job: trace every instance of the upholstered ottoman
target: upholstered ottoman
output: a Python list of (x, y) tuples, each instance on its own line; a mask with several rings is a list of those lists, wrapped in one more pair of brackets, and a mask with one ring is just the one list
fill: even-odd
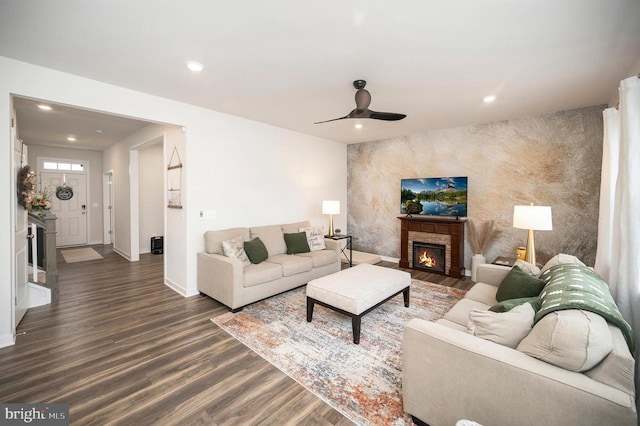
[(400, 293), (403, 293), (405, 307), (409, 307), (409, 297), (411, 277), (408, 272), (367, 264), (361, 264), (354, 267), (347, 269), (310, 281), (306, 286), (307, 306), (307, 321), (311, 323), (314, 305), (318, 304), (348, 316), (352, 317), (353, 342), (359, 345), (362, 316)]

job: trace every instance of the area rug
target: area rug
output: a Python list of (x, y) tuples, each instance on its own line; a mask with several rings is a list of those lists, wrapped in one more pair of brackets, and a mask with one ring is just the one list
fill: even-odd
[(82, 248), (78, 248), (61, 250), (61, 253), (65, 259), (66, 263), (71, 263), (92, 260), (103, 259), (103, 257), (92, 248), (88, 247), (84, 247)]
[(465, 291), (412, 279), (410, 307), (404, 308), (402, 294), (395, 297), (363, 317), (360, 345), (352, 344), (352, 324), (350, 318), (316, 304), (311, 324), (306, 322), (306, 296), (304, 287), (265, 300), (246, 307), (238, 313), (228, 313), (212, 318), (213, 322), (358, 425), (412, 425), (410, 418), (405, 416), (402, 409), (401, 342), (404, 325), (412, 318), (439, 319), (464, 295)]

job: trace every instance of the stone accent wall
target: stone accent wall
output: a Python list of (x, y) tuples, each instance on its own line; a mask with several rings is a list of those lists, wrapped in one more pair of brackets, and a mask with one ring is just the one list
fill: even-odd
[[(594, 264), (597, 235), (603, 128), (602, 111), (607, 106), (601, 105), (527, 118), (442, 130), (379, 141), (348, 145), (348, 232), (353, 235), (354, 249), (395, 258), (400, 258), (400, 179), (405, 178), (452, 176), (469, 176), (468, 216), (477, 222), (494, 219), (501, 233), (484, 254), (490, 262), (497, 256), (515, 255), (516, 246), (526, 245), (527, 231), (512, 228), (513, 206), (522, 204), (551, 205), (553, 218), (553, 231), (535, 231), (537, 260), (542, 263), (559, 252), (575, 255), (589, 265)], [(468, 242), (467, 227), (465, 249), (465, 268), (469, 270), (472, 250)]]

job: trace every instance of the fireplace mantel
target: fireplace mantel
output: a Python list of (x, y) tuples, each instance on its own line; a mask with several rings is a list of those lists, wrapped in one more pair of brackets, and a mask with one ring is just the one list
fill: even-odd
[(450, 254), (450, 265), (444, 274), (454, 278), (462, 278), (464, 269), (464, 219), (449, 219), (445, 218), (428, 216), (399, 216), (398, 218), (401, 222), (401, 246), (399, 267), (404, 268), (412, 268), (410, 261), (412, 258), (411, 247), (409, 234), (415, 235), (416, 234), (420, 235), (420, 241), (425, 242), (430, 242), (430, 236), (440, 237), (446, 236), (448, 242), (447, 247)]

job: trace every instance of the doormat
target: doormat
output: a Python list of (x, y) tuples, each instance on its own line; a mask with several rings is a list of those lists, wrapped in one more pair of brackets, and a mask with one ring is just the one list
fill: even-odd
[(65, 259), (66, 263), (72, 263), (93, 260), (103, 259), (103, 256), (102, 256), (92, 248), (86, 247), (82, 248), (69, 249), (61, 250), (61, 253)]

